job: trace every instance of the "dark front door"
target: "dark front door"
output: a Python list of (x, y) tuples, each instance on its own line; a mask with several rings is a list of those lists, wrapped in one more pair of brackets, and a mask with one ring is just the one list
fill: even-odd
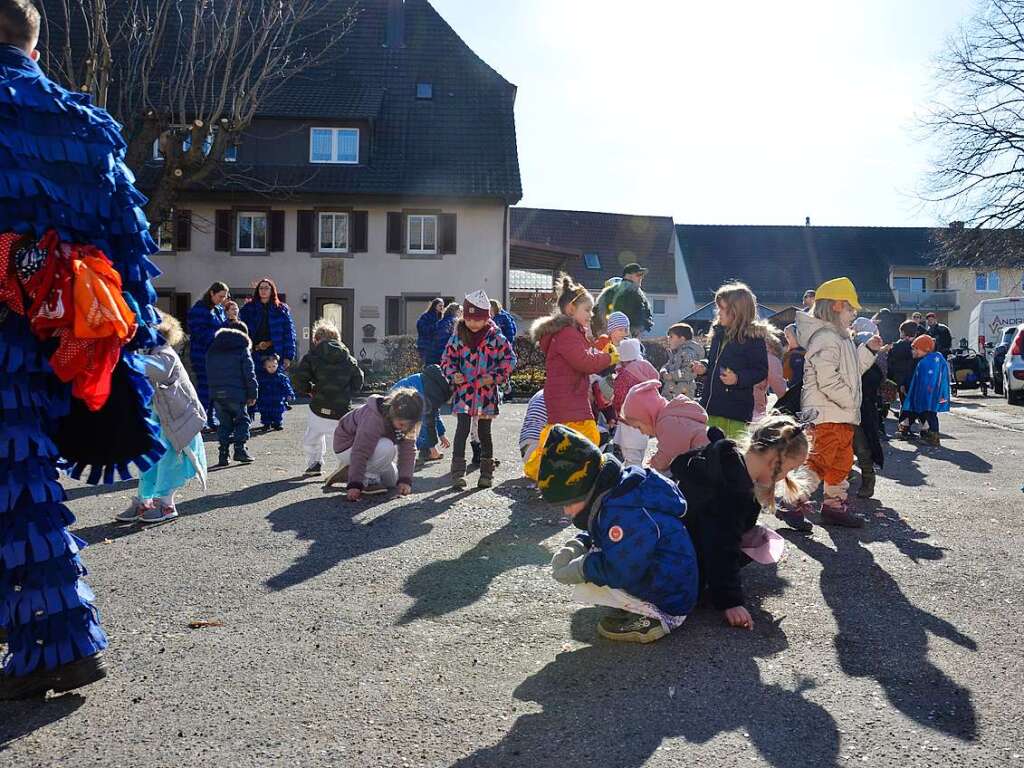
[(334, 322), (341, 332), (341, 339), (349, 349), (353, 350), (354, 330), (354, 289), (318, 288), (311, 288), (310, 293), (311, 312), (310, 317), (310, 343), (312, 343), (313, 327), (318, 319), (328, 319)]

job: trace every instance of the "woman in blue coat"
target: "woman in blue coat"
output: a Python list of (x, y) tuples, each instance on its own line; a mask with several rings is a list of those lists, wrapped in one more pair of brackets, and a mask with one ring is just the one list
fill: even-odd
[(207, 428), (212, 430), (216, 425), (208, 391), (206, 368), (206, 354), (215, 334), (227, 322), (223, 306), (229, 295), (228, 287), (224, 282), (215, 281), (201, 299), (195, 303), (188, 313), (187, 321), (190, 345), (189, 349), (191, 366), (195, 380), (195, 388), (208, 418)]
[(444, 310), (444, 300), (440, 297), (432, 300), (427, 310), (417, 319), (417, 338), (416, 347), (424, 365), (437, 364), (438, 361), (427, 360), (434, 345), (434, 336), (438, 326), (442, 322)]
[(277, 355), (282, 371), (287, 372), (296, 356), (296, 332), (288, 305), (280, 300), (275, 283), (267, 276), (257, 282), (251, 298), (239, 311), (240, 320), (247, 325), (253, 346), (253, 356), (259, 388), (269, 387), (271, 375), (266, 372), (265, 360), (272, 355)]

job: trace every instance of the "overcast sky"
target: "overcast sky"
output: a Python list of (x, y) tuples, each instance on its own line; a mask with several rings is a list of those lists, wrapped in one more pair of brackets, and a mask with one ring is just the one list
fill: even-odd
[(698, 0), (502, 0), (432, 0), (434, 6), (483, 59), (518, 87), (516, 117), (525, 206), (672, 215), (678, 223), (801, 224), (808, 215), (814, 224), (881, 225), (931, 225), (944, 223), (936, 210), (922, 206), (915, 194), (930, 151), (915, 129), (914, 116), (929, 102), (932, 60), (975, 7), (975, 0), (795, 0), (721, 3)]

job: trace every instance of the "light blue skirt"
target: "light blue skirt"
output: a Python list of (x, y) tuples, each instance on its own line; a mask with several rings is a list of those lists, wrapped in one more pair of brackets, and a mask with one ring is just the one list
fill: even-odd
[(207, 466), (205, 449), (201, 433), (196, 435), (183, 451), (177, 452), (171, 447), (161, 428), (159, 438), (168, 449), (160, 460), (139, 477), (138, 497), (144, 500), (169, 496), (175, 491), (181, 488), (191, 479), (199, 476), (204, 487), (207, 474)]

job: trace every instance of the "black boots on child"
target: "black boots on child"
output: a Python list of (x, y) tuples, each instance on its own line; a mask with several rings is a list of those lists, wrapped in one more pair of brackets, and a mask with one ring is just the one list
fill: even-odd
[[(247, 452), (244, 443), (236, 443), (234, 449), (234, 460), (240, 463), (248, 464), (253, 462), (254, 458)], [(230, 444), (224, 443), (220, 443), (218, 453), (218, 460), (213, 468), (221, 468), (229, 466), (229, 458)]]

